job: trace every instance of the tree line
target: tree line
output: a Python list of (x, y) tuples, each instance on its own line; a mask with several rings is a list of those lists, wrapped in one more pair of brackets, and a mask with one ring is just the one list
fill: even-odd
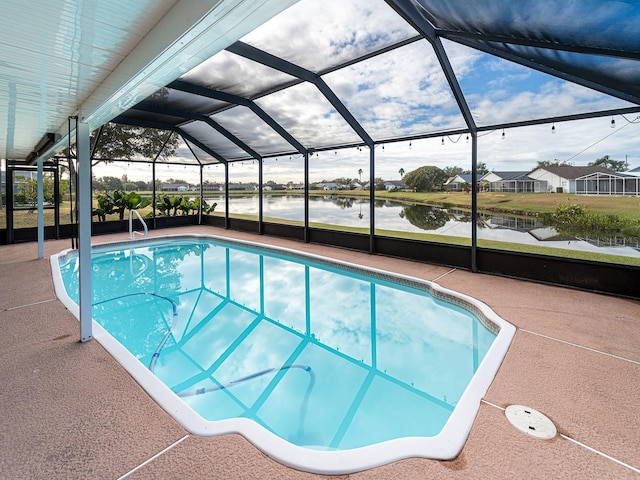
[[(626, 160), (616, 160), (612, 159), (609, 155), (606, 155), (594, 161), (587, 164), (589, 166), (601, 166), (609, 170), (617, 172), (625, 172), (628, 168), (628, 164)], [(537, 163), (537, 167), (554, 166), (574, 166), (574, 164), (566, 161), (560, 161), (556, 159), (553, 161), (540, 161)]]
[[(92, 185), (93, 191), (100, 192), (112, 192), (117, 190), (122, 191), (133, 191), (137, 190), (142, 191), (153, 191), (153, 181), (141, 181), (129, 180), (127, 175), (125, 174), (120, 178), (112, 176), (94, 177), (92, 180)], [(188, 185), (191, 183), (181, 179), (168, 178), (170, 179), (164, 181), (158, 180), (155, 181), (156, 190), (160, 190), (162, 185), (166, 183), (171, 184), (181, 184)]]
[[(470, 169), (463, 169), (457, 166), (441, 168), (434, 166), (423, 166), (404, 175), (403, 180), (404, 187), (420, 192), (439, 191), (447, 180), (456, 175), (472, 174)], [(612, 171), (624, 171), (628, 166), (626, 161), (619, 161), (611, 159), (609, 155), (607, 155), (589, 163), (588, 166), (601, 166)], [(552, 166), (575, 166), (571, 163), (555, 159), (554, 161), (537, 161), (536, 168)], [(479, 177), (489, 172), (485, 163), (479, 161), (477, 171)]]

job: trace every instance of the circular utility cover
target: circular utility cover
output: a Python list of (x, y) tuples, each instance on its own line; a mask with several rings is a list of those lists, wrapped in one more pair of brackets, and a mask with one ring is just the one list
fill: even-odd
[(534, 409), (520, 405), (510, 405), (505, 409), (505, 414), (510, 423), (523, 432), (538, 439), (550, 439), (556, 436), (557, 431), (555, 426), (549, 418)]

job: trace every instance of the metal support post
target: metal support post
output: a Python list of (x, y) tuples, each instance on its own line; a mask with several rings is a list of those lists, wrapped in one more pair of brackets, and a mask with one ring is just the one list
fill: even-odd
[(471, 159), (472, 167), (471, 214), (471, 269), (474, 273), (478, 271), (477, 264), (477, 230), (478, 208), (478, 170), (477, 166), (478, 152), (478, 142), (477, 131), (471, 131), (472, 145), (472, 157)]
[(369, 245), (369, 254), (375, 254), (375, 147), (373, 143), (369, 145), (370, 153), (370, 190), (369, 194), (370, 208), (370, 222)]
[(258, 158), (258, 176), (259, 184), (258, 191), (259, 195), (258, 202), (258, 232), (261, 236), (264, 232), (263, 213), (263, 162), (262, 158)]
[(91, 212), (92, 205), (91, 184), (91, 173), (89, 127), (86, 123), (78, 122), (76, 131), (78, 182), (78, 203), (79, 237), (78, 245), (79, 267), (79, 302), (80, 324), (80, 341), (85, 342), (92, 339), (92, 292), (91, 275), (92, 271), (91, 264), (91, 223), (92, 219)]
[(229, 218), (229, 164), (228, 162), (224, 164), (225, 172), (225, 229), (230, 229)]
[(304, 155), (304, 243), (310, 243), (309, 232), (309, 152), (305, 152)]
[(44, 180), (43, 169), (43, 160), (40, 156), (37, 161), (37, 226), (38, 248), (38, 259), (44, 258), (44, 189), (43, 184)]

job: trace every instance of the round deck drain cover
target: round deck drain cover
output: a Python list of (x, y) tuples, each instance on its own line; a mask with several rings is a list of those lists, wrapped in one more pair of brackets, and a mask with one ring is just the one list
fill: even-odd
[(505, 409), (505, 414), (510, 423), (519, 430), (533, 437), (541, 439), (552, 439), (557, 433), (556, 428), (552, 421), (547, 417), (534, 409), (520, 405), (510, 405)]

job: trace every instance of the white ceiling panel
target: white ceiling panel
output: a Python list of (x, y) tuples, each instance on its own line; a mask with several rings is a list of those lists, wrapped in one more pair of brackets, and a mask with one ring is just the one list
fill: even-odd
[(85, 100), (123, 60), (153, 25), (175, 4), (175, 0), (166, 1), (140, 0), (135, 2), (65, 1), (43, 1), (25, 2), (17, 0), (3, 1), (3, 26), (0, 37), (0, 156), (8, 158), (25, 158), (45, 132), (56, 132), (69, 115), (73, 115)]
[(2, 28), (0, 32), (0, 158), (25, 159), (45, 133), (50, 132), (66, 135), (68, 116), (79, 115), (95, 128), (233, 42), (297, 0), (83, 0), (2, 0)]

